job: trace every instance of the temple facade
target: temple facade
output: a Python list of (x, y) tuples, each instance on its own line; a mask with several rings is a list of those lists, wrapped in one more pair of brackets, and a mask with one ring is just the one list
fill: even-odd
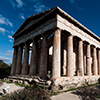
[(68, 14), (58, 7), (54, 7), (56, 8), (53, 8), (32, 16), (28, 18), (24, 22), (13, 36), (14, 40), (14, 44), (13, 49), (14, 47), (13, 59), (11, 71), (11, 75), (13, 76), (20, 75), (38, 76), (43, 79), (47, 79), (47, 75), (50, 74), (50, 77), (54, 79), (59, 79), (59, 81), (62, 81), (66, 79), (74, 79), (78, 78), (83, 79), (88, 79), (92, 80), (92, 79), (96, 80), (100, 75), (100, 38), (80, 23)]

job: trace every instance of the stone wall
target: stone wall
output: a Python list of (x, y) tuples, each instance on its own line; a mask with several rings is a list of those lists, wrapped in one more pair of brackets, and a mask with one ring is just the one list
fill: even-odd
[(76, 76), (72, 77), (61, 77), (54, 79), (52, 79), (53, 83), (53, 86), (55, 90), (65, 90), (73, 88), (75, 88), (88, 85), (91, 84), (97, 83), (100, 76), (94, 76), (88, 77), (90, 76), (83, 76), (85, 77), (81, 76)]
[(9, 76), (8, 78), (4, 78), (4, 80), (12, 82), (21, 84), (26, 85), (33, 85), (31, 84), (36, 83), (40, 85), (41, 86), (43, 86), (49, 88), (51, 90), (55, 91), (59, 91), (66, 90), (79, 87), (84, 86), (88, 86), (86, 85), (97, 83), (99, 78), (99, 76), (91, 76), (93, 77), (85, 76), (84, 77), (80, 76), (79, 77), (77, 76), (71, 77), (73, 78), (67, 77), (60, 77), (55, 79), (53, 78), (49, 80), (43, 80), (41, 79), (37, 76), (32, 77), (28, 76)]

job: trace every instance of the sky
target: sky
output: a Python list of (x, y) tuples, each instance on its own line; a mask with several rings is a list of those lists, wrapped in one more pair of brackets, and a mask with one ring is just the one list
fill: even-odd
[(12, 37), (14, 34), (25, 20), (27, 18), (30, 16), (34, 15), (43, 11), (51, 8), (54, 7), (58, 6), (73, 17), (78, 21), (81, 23), (93, 32), (98, 36), (100, 37), (100, 4), (100, 0), (0, 0), (0, 59), (1, 59), (5, 62), (9, 64), (13, 63), (12, 62), (13, 50), (13, 45), (14, 39)]

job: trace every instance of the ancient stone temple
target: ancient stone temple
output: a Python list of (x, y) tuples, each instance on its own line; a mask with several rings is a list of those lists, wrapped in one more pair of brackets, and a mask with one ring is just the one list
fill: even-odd
[(53, 8), (40, 13), (32, 16), (28, 18), (24, 22), (13, 36), (14, 38), (14, 50), (12, 66), (11, 73), (12, 76), (19, 75), (25, 75), (34, 76), (39, 75), (39, 77), (43, 79), (47, 79), (47, 75), (48, 73), (51, 75), (51, 79), (55, 79), (55, 83), (56, 85), (63, 84), (76, 84), (91, 83), (96, 82), (99, 77), (100, 73), (100, 38), (72, 17), (68, 14), (58, 7)]

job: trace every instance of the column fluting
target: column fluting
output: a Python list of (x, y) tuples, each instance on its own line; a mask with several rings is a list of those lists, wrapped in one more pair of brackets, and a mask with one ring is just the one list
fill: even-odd
[(26, 41), (25, 46), (24, 57), (23, 61), (22, 70), (21, 74), (23, 75), (27, 75), (28, 73), (28, 68), (29, 64), (28, 66), (29, 56), (29, 45)]
[(53, 47), (53, 59), (52, 72), (52, 77), (54, 78), (62, 76), (61, 75), (61, 30), (59, 29), (57, 29), (54, 34)]
[(30, 66), (29, 75), (36, 75), (36, 67), (37, 61), (37, 57), (36, 44), (34, 40), (33, 41), (32, 50), (31, 57)]
[(70, 77), (74, 76), (73, 69), (73, 35), (69, 35), (68, 38), (68, 42), (67, 43), (68, 47), (66, 48), (68, 49), (67, 52), (67, 73), (68, 77)]

